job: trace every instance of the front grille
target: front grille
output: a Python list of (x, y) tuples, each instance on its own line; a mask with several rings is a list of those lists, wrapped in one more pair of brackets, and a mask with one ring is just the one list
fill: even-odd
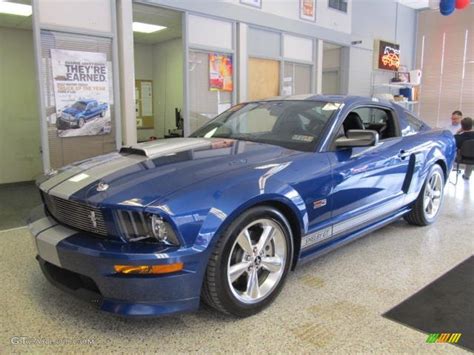
[(65, 225), (85, 231), (90, 232), (104, 236), (107, 236), (107, 230), (102, 212), (99, 208), (94, 207), (73, 201), (67, 200), (50, 195), (43, 194), (44, 201), (49, 212), (54, 218)]

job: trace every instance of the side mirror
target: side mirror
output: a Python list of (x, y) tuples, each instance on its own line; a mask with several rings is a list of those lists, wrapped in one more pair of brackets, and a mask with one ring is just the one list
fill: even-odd
[(335, 146), (338, 148), (365, 147), (375, 146), (379, 140), (379, 133), (373, 130), (360, 130), (347, 130), (347, 137), (340, 137), (335, 140)]

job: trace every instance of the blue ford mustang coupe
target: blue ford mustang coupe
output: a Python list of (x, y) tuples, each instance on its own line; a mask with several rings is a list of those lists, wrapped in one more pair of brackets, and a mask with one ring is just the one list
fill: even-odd
[(402, 217), (409, 223), (422, 226), (434, 222), (441, 208), (445, 183), (452, 166), (456, 151), (453, 136), (449, 131), (434, 130), (397, 104), (359, 97), (327, 96), (293, 96), (236, 105), (223, 113), (189, 137), (155, 141), (124, 148), (120, 151), (73, 164), (39, 179), (38, 184), (44, 204), (33, 211), (29, 226), (37, 248), (37, 259), (46, 277), (58, 287), (86, 299), (104, 311), (130, 316), (154, 316), (197, 309), (201, 301), (222, 312), (242, 317), (254, 314), (270, 304), (281, 290), (288, 272), (300, 264), (334, 249)]

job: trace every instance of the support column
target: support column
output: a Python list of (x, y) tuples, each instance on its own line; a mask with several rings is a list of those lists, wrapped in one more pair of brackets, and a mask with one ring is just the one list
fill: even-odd
[(238, 103), (247, 101), (247, 85), (248, 87), (247, 78), (247, 61), (248, 57), (247, 46), (247, 39), (248, 25), (243, 23), (239, 23), (237, 27), (237, 46), (236, 50), (238, 61), (238, 93), (237, 97)]
[(118, 45), (119, 69), (121, 102), (122, 124), (122, 132), (123, 144), (127, 146), (133, 145), (137, 143), (137, 129), (135, 107), (135, 76), (134, 71), (135, 67), (134, 62), (133, 31), (132, 27), (133, 19), (133, 6), (131, 0), (117, 0), (117, 23)]
[(319, 39), (316, 42), (317, 49), (316, 70), (316, 94), (322, 94), (322, 83), (323, 63), (323, 40)]

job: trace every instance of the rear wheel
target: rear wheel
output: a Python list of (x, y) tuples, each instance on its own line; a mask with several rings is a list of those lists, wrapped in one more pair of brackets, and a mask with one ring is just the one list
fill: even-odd
[(421, 191), (417, 199), (411, 212), (404, 216), (405, 220), (409, 223), (414, 225), (425, 226), (433, 223), (436, 219), (442, 206), (444, 194), (444, 188), (445, 184), (444, 173), (441, 167), (436, 163), (431, 169), (428, 175)]
[(219, 311), (241, 317), (250, 316), (262, 310), (272, 302), (281, 290), (290, 266), (292, 253), (292, 242), (290, 228), (284, 216), (277, 210), (267, 207), (256, 207), (247, 211), (233, 222), (219, 240), (210, 258), (203, 286), (203, 300), (209, 305)]

